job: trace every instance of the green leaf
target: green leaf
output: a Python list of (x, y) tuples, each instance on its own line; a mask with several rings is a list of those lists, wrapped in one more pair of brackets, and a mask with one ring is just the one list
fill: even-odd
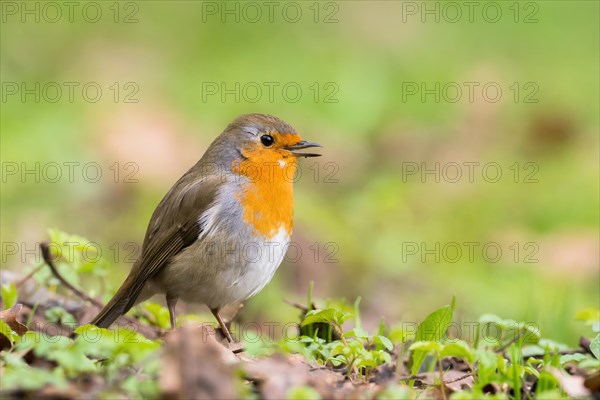
[(49, 308), (45, 312), (45, 316), (48, 321), (52, 323), (59, 323), (65, 326), (75, 327), (77, 324), (75, 317), (63, 308), (64, 307), (57, 306)]
[(514, 343), (513, 342), (508, 349), (509, 358), (511, 363), (507, 370), (507, 374), (510, 380), (509, 383), (513, 389), (514, 393), (516, 394), (515, 398), (518, 400), (521, 399), (521, 393), (522, 381), (521, 379), (524, 374), (524, 369), (522, 365), (521, 366), (522, 358), (521, 347)]
[(384, 336), (386, 333), (386, 327), (385, 322), (383, 317), (381, 317), (377, 335), (382, 336)]
[(439, 341), (445, 333), (452, 319), (455, 305), (455, 300), (454, 296), (451, 305), (440, 308), (429, 315), (418, 327), (415, 337), (415, 341), (423, 341), (432, 340)]
[(6, 390), (13, 390), (17, 388), (28, 391), (31, 391), (39, 389), (47, 385), (51, 385), (57, 388), (65, 388), (68, 386), (66, 380), (59, 367), (51, 372), (44, 369), (37, 368), (33, 368), (25, 364), (21, 368), (8, 367), (3, 370), (2, 378), (0, 381), (0, 387)]
[(13, 345), (20, 339), (19, 335), (15, 332), (2, 320), (0, 320), (0, 334), (3, 334), (11, 343)]
[(390, 384), (382, 391), (378, 393), (377, 398), (379, 400), (407, 400), (416, 398), (416, 395), (412, 392), (410, 388), (406, 386), (401, 386), (394, 384)]
[(480, 317), (479, 321), (481, 332), (481, 341), (492, 347), (496, 347), (514, 342), (521, 345), (526, 344), (535, 344), (539, 342), (541, 336), (537, 325), (530, 323), (520, 322), (510, 319), (503, 319), (493, 314), (485, 314)]
[(391, 363), (392, 361), (391, 355), (388, 352), (380, 351), (379, 355), (380, 353), (382, 356), (384, 364), (385, 363)]
[(76, 341), (76, 345), (84, 352), (89, 355), (94, 357), (111, 359), (115, 364), (122, 365), (131, 365), (145, 358), (161, 347), (159, 341), (153, 341), (136, 332), (126, 328), (116, 327), (110, 329), (100, 328), (89, 324), (78, 327), (75, 331), (79, 336)]
[(505, 328), (505, 321), (501, 318), (498, 316), (494, 314), (484, 314), (480, 316), (479, 321), (480, 324), (495, 324)]
[[(142, 379), (138, 374), (129, 376), (122, 384), (121, 388), (125, 389), (129, 394), (128, 398), (140, 398), (145, 399), (160, 398), (160, 390), (158, 382), (154, 380), (146, 378), (147, 379)], [(112, 397), (123, 397), (117, 394)], [(104, 396), (104, 398), (109, 398), (108, 396)]]
[(590, 345), (590, 349), (595, 357), (600, 360), (600, 334), (599, 334), (591, 341)]
[(587, 359), (580, 361), (578, 365), (579, 367), (580, 368), (586, 370), (590, 370), (590, 372), (597, 372), (600, 367), (600, 361), (596, 359), (590, 355)]
[(560, 358), (560, 364), (564, 366), (564, 364), (571, 362), (578, 363), (581, 361), (588, 359), (588, 356), (587, 356), (583, 354), (576, 353), (578, 354), (570, 354), (562, 355)]
[(544, 370), (540, 372), (538, 380), (536, 386), (536, 398), (540, 398), (539, 395), (550, 390), (555, 390), (558, 386), (558, 382), (556, 378), (549, 372)]
[[(109, 264), (101, 255), (98, 244), (92, 242), (86, 238), (78, 235), (72, 235), (57, 229), (49, 229), (48, 234), (50, 238), (50, 248), (55, 258), (55, 263), (57, 268), (66, 280), (77, 285), (81, 274), (89, 274), (95, 276), (107, 276)], [(54, 279), (48, 277), (48, 279), (57, 284)]]
[(525, 372), (536, 377), (537, 378), (539, 378), (540, 375), (538, 370), (535, 368), (531, 366), (524, 366), (523, 369)]
[(534, 324), (522, 322), (518, 322), (517, 326), (519, 333), (515, 333), (518, 335), (520, 332), (520, 336), (518, 342), (522, 344), (537, 344), (541, 338), (541, 335), (538, 326)]
[(307, 386), (300, 386), (298, 387), (294, 387), (289, 389), (286, 394), (286, 400), (319, 400), (322, 398), (318, 392), (314, 388)]
[(567, 396), (560, 390), (557, 389), (555, 390), (546, 391), (539, 393), (536, 392), (536, 394), (535, 398), (538, 400), (551, 400), (564, 399), (568, 399), (568, 396)]
[(351, 314), (345, 312), (334, 308), (324, 308), (326, 309), (313, 310), (309, 311), (300, 325), (303, 327), (307, 325), (317, 323), (321, 323), (336, 324), (341, 326), (347, 319), (351, 317)]
[(415, 330), (406, 329), (402, 326), (397, 327), (392, 327), (389, 332), (388, 336), (392, 342), (397, 343), (404, 343), (410, 340), (414, 339)]
[(481, 385), (485, 385), (494, 381), (496, 374), (496, 370), (501, 370), (500, 365), (501, 360), (504, 360), (500, 355), (492, 351), (480, 349), (475, 352), (475, 359), (478, 363), (478, 372), (479, 382)]
[(365, 339), (369, 337), (368, 332), (363, 329), (359, 327), (355, 327), (355, 328), (345, 333), (344, 332), (344, 337), (354, 337), (361, 338)]
[[(415, 338), (416, 341), (439, 341), (445, 333), (449, 325), (452, 320), (455, 306), (455, 297), (453, 297), (451, 305), (440, 308), (429, 315), (419, 326), (416, 333)], [(411, 362), (412, 360), (411, 374), (415, 376), (418, 372), (427, 355), (427, 353), (422, 350), (416, 350), (412, 353)]]
[(50, 360), (56, 361), (66, 371), (69, 376), (75, 376), (81, 373), (92, 372), (96, 370), (95, 363), (86, 357), (86, 355), (81, 352), (75, 351), (73, 349), (69, 350), (56, 351), (46, 355), (46, 357)]
[(380, 364), (374, 359), (372, 354), (367, 352), (368, 355), (359, 358), (354, 364), (357, 367), (370, 368), (374, 368), (376, 367)]
[(36, 356), (43, 357), (48, 357), (59, 351), (69, 351), (73, 340), (63, 336), (50, 336), (43, 333), (36, 332), (32, 332), (32, 334), (23, 337), (23, 342), (28, 341), (30, 347), (33, 340), (33, 349)]
[(12, 307), (16, 304), (17, 298), (17, 290), (15, 284), (11, 282), (6, 284), (2, 285), (1, 290), (3, 305), (4, 309), (8, 309)]
[(35, 355), (57, 363), (60, 368), (70, 377), (76, 376), (82, 373), (92, 372), (96, 370), (96, 364), (88, 358), (84, 348), (67, 337), (59, 336), (51, 336), (38, 332), (30, 332), (25, 333), (17, 347), (18, 351), (24, 351), (27, 349), (33, 349)]
[(443, 346), (441, 343), (434, 341), (419, 341), (412, 344), (408, 349), (415, 352), (422, 352), (425, 356), (430, 353), (434, 352), (435, 353), (441, 353)]
[(360, 312), (359, 308), (361, 300), (361, 296), (358, 296), (355, 301), (354, 306), (354, 317), (355, 327), (359, 329), (362, 329), (360, 317)]
[(551, 353), (555, 353), (561, 351), (565, 351), (569, 349), (569, 347), (565, 344), (552, 340), (545, 338), (543, 338), (539, 340), (538, 345), (539, 347), (543, 348), (545, 352)]
[(548, 351), (542, 347), (537, 345), (531, 345), (529, 346), (523, 347), (522, 351), (523, 353), (523, 357), (525, 358), (537, 356), (539, 357), (542, 356), (548, 352), (552, 352), (553, 351)]
[(457, 357), (462, 358), (466, 360), (470, 363), (474, 362), (475, 356), (470, 348), (467, 343), (461, 340), (451, 343), (445, 344), (442, 349), (441, 354), (442, 357)]
[(329, 323), (333, 320), (336, 310), (332, 308), (323, 309), (315, 310), (308, 311), (304, 319), (301, 324), (302, 328), (303, 327), (310, 324), (319, 323)]
[(378, 335), (373, 337), (374, 343), (379, 344), (389, 351), (393, 351), (393, 344), (390, 339), (382, 335)]
[(142, 306), (154, 319), (150, 322), (161, 328), (165, 329), (170, 327), (170, 315), (168, 309), (156, 303), (145, 302)]

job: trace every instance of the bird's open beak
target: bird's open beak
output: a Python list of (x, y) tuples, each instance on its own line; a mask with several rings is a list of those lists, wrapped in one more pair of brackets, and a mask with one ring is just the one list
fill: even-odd
[(298, 157), (316, 157), (321, 156), (321, 154), (313, 153), (306, 153), (298, 152), (294, 151), (308, 148), (317, 147), (323, 147), (316, 143), (306, 141), (302, 140), (296, 144), (284, 147), (284, 149), (290, 151), (294, 155)]

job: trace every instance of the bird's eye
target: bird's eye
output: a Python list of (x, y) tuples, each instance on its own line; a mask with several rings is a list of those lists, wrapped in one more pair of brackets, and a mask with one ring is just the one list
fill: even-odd
[(260, 139), (262, 144), (267, 147), (271, 146), (274, 142), (274, 140), (272, 136), (268, 135), (262, 135)]

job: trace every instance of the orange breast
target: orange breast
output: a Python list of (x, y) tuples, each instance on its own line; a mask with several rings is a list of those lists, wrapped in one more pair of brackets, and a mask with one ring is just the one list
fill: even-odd
[(251, 151), (241, 151), (247, 159), (233, 165), (232, 170), (249, 178), (249, 183), (243, 186), (243, 191), (237, 196), (244, 211), (244, 220), (253, 226), (256, 232), (267, 238), (273, 238), (282, 227), (291, 236), (293, 225), (293, 181), (297, 164), (296, 158), (283, 150), (264, 150), (259, 148)]

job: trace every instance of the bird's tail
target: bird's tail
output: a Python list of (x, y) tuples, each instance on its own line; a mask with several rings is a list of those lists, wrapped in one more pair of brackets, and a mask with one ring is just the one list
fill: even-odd
[(121, 286), (113, 297), (90, 323), (100, 328), (108, 328), (117, 318), (126, 313), (136, 304), (140, 290), (131, 289), (135, 285), (131, 285), (130, 281), (132, 277), (130, 275)]

